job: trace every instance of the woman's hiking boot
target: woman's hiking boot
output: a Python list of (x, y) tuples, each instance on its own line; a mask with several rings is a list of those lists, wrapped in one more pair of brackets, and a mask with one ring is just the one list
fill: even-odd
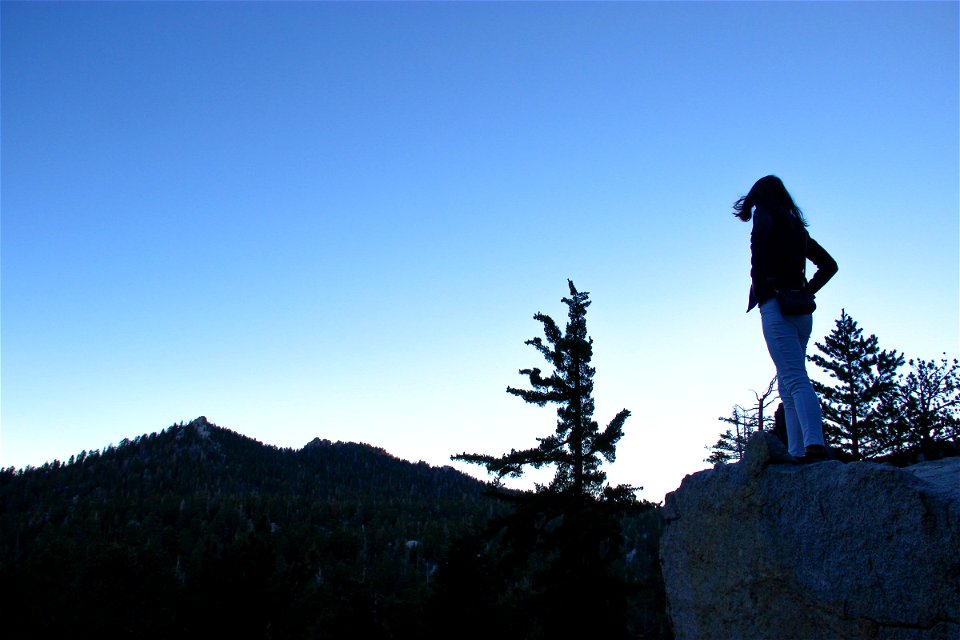
[(796, 458), (797, 461), (801, 463), (813, 463), (822, 462), (828, 460), (829, 458), (826, 448), (822, 445), (806, 445), (804, 455)]

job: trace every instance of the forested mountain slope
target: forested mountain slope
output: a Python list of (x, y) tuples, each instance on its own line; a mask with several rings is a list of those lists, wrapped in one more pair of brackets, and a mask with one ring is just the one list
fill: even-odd
[(4, 627), (23, 637), (46, 637), (58, 631), (76, 637), (190, 637), (216, 633), (238, 633), (245, 637), (398, 637), (416, 633), (432, 574), (451, 540), (488, 520), (501, 506), (482, 494), (486, 485), (451, 468), (405, 462), (369, 445), (315, 440), (300, 450), (277, 449), (200, 419), (123, 442), (119, 446), (31, 469), (0, 472), (0, 573)]

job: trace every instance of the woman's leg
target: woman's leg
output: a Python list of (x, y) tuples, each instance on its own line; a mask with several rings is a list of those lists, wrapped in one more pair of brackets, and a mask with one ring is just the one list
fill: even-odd
[(764, 338), (777, 371), (780, 397), (784, 407), (790, 453), (795, 456), (804, 455), (806, 446), (824, 444), (822, 432), (822, 414), (818, 399), (806, 371), (806, 348), (812, 329), (812, 315), (783, 317), (775, 298), (765, 302), (760, 308)]

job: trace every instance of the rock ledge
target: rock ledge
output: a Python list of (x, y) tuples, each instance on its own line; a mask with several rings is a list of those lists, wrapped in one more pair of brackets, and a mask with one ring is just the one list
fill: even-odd
[(797, 639), (960, 640), (960, 457), (899, 468), (864, 462), (845, 464), (833, 461), (809, 465), (784, 463), (782, 445), (770, 434), (757, 434), (750, 442), (743, 461), (687, 476), (677, 490), (665, 497), (665, 521), (660, 557), (676, 640)]

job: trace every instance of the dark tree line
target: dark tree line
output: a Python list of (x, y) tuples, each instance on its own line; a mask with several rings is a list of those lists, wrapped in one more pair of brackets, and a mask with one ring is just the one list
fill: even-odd
[[(840, 459), (886, 461), (901, 465), (960, 453), (960, 362), (956, 359), (907, 359), (895, 350), (881, 349), (876, 335), (867, 335), (844, 309), (830, 334), (815, 345), (819, 352), (808, 356), (808, 360), (827, 374), (829, 383), (812, 380), (820, 399), (824, 418), (824, 436)], [(722, 434), (707, 461), (718, 462), (738, 459), (751, 429), (743, 428)], [(727, 422), (750, 422), (751, 415), (735, 407), (733, 418), (720, 418)]]
[(424, 618), (435, 574), (452, 541), (469, 533), (503, 510), (483, 495), (486, 485), (455, 470), (401, 461), (372, 446), (317, 440), (298, 451), (267, 446), (199, 419), (97, 451), (32, 469), (0, 472), (0, 617), (10, 638), (76, 637), (196, 638), (229, 636), (251, 638), (421, 638), (430, 622)]

